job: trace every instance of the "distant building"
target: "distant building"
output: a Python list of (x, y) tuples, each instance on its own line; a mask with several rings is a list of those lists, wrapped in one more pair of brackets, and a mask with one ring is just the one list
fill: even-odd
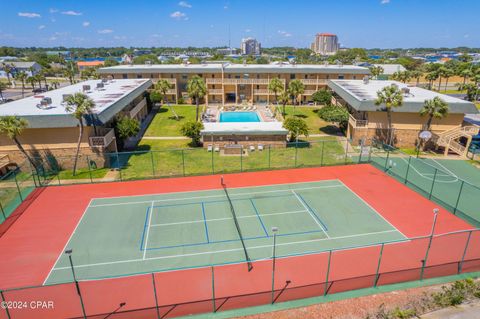
[(221, 55), (237, 55), (238, 53), (238, 49), (234, 48), (219, 48), (221, 49), (217, 49), (217, 53)]
[[(4, 62), (5, 64), (10, 66), (11, 68), (10, 74), (11, 74), (14, 78), (17, 73), (21, 72), (25, 72), (28, 76), (32, 76), (38, 74), (42, 69), (41, 65), (36, 62), (26, 62), (10, 61), (8, 62)], [(4, 64), (0, 65), (0, 78), (6, 78), (7, 76), (6, 71), (5, 73), (3, 65)]]
[(256, 39), (252, 38), (248, 37), (250, 38), (246, 38), (242, 39), (241, 44), (241, 53), (244, 55), (260, 55), (261, 51), (261, 44)]
[(80, 71), (84, 70), (88, 68), (96, 67), (100, 67), (104, 65), (105, 62), (103, 61), (78, 61), (77, 64), (78, 68)]
[(311, 48), (315, 53), (323, 55), (332, 55), (336, 54), (339, 49), (339, 44), (337, 35), (328, 33), (319, 33), (315, 35), (315, 38), (313, 44), (312, 42)]

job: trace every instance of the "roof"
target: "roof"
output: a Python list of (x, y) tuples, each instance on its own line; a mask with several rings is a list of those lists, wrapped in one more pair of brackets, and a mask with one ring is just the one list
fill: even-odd
[[(226, 64), (224, 68), (224, 73), (245, 73), (249, 72), (254, 73), (332, 73), (367, 74), (371, 73), (368, 68), (351, 65), (336, 65), (314, 64), (280, 64)], [(174, 64), (132, 65), (121, 65), (103, 68), (98, 69), (99, 74), (110, 74), (137, 73), (146, 72), (169, 73), (199, 73), (203, 72), (222, 73), (222, 64), (211, 64)]]
[(79, 66), (93, 66), (104, 65), (105, 61), (78, 61), (77, 64)]
[[(12, 66), (16, 68), (28, 68), (32, 67), (36, 65), (37, 66), (41, 66), (36, 62), (30, 62), (16, 61), (12, 61), (7, 63), (5, 63)], [(0, 69), (2, 68), (0, 65)]]
[(200, 134), (205, 136), (212, 135), (235, 134), (263, 135), (285, 135), (289, 132), (285, 129), (284, 129), (281, 122), (245, 122), (241, 123), (235, 122), (224, 122), (218, 123), (204, 123), (204, 128)]
[[(63, 95), (83, 92), (83, 85), (89, 85), (91, 89), (85, 93), (94, 101), (96, 105), (93, 112), (96, 124), (101, 125), (107, 122), (153, 84), (150, 80), (142, 79), (129, 79), (127, 80), (116, 80), (110, 81), (105, 84), (103, 89), (97, 89), (97, 84), (101, 82), (100, 80), (91, 80), (82, 82), (22, 99), (0, 105), (0, 116), (13, 115), (19, 116), (27, 120), (30, 128), (72, 127), (77, 126), (78, 121), (69, 113), (65, 110), (65, 106), (63, 102)], [(45, 107), (40, 107), (40, 102), (44, 97), (48, 97), (52, 99), (52, 103)]]
[(471, 102), (417, 87), (408, 85), (395, 81), (377, 81), (371, 80), (366, 84), (361, 80), (328, 80), (328, 86), (352, 107), (358, 111), (382, 111), (382, 106), (375, 105), (375, 100), (377, 96), (377, 92), (389, 85), (395, 84), (400, 88), (408, 88), (409, 94), (404, 94), (403, 105), (400, 107), (391, 109), (394, 112), (412, 112), (417, 113), (423, 107), (425, 100), (432, 99), (435, 97), (439, 97), (450, 105), (450, 113), (478, 113), (478, 111), (473, 103)]
[(401, 72), (406, 71), (406, 69), (403, 65), (399, 64), (374, 64), (375, 66), (379, 66), (383, 68), (383, 70), (384, 70), (382, 74), (389, 75), (391, 75), (395, 73), (396, 72)]
[(327, 33), (317, 33), (317, 36), (328, 36), (335, 37), (336, 35), (337, 34)]

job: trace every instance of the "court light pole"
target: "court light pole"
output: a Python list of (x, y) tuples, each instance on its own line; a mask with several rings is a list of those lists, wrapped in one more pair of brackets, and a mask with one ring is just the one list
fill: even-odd
[(271, 230), (273, 234), (273, 238), (272, 257), (272, 289), (271, 304), (273, 304), (275, 299), (275, 291), (274, 287), (275, 281), (275, 272), (276, 244), (276, 235), (278, 231), (278, 227), (272, 227)]
[(84, 305), (83, 299), (78, 281), (77, 281), (75, 272), (72, 258), (72, 254), (73, 250), (71, 249), (69, 249), (64, 252), (68, 255), (68, 256), (71, 268), (73, 278), (76, 286), (77, 292), (79, 296), (82, 309), (83, 316), (85, 319), (87, 318)]
[(429, 241), (426, 252), (424, 260), (422, 260), (422, 266), (420, 280), (423, 280), (425, 265), (426, 267), (429, 252), (433, 239), (434, 233), (436, 226), (439, 209), (438, 208), (434, 208), (433, 211), (434, 215), (433, 220), (432, 227), (430, 235)]

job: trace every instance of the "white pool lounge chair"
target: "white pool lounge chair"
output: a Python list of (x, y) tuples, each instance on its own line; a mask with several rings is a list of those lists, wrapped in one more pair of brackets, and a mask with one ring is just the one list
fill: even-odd
[(264, 150), (264, 146), (261, 144), (260, 143), (257, 147), (258, 151), (263, 151)]
[(251, 146), (250, 144), (249, 149), (250, 152), (254, 152), (255, 150), (255, 148), (252, 144)]
[(213, 150), (213, 146), (210, 144), (208, 144), (207, 149), (208, 152), (212, 152)]

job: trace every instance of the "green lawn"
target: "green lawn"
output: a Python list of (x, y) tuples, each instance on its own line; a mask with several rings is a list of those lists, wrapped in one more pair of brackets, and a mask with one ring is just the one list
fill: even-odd
[(285, 118), (293, 116), (299, 118), (301, 118), (306, 121), (309, 128), (309, 134), (334, 134), (339, 131), (337, 127), (333, 124), (325, 121), (320, 118), (317, 113), (320, 107), (316, 107), (304, 106), (299, 107), (287, 106), (286, 109), (286, 114)]
[[(63, 179), (90, 179), (103, 178), (110, 169), (109, 168), (105, 168), (91, 169), (90, 172), (88, 168), (83, 168), (81, 169), (77, 169), (77, 171), (75, 175), (73, 175), (73, 171), (71, 170), (66, 170), (60, 171), (58, 175), (59, 175), (58, 178)], [(57, 178), (56, 175), (55, 178)]]
[(208, 174), (280, 168), (289, 168), (307, 166), (331, 165), (345, 163), (345, 154), (342, 145), (334, 138), (322, 139), (324, 140), (301, 144), (299, 148), (291, 147), (266, 149), (262, 151), (257, 150), (241, 156), (223, 156), (216, 152), (209, 152), (203, 148), (185, 148), (189, 141), (185, 140), (143, 140), (138, 147), (139, 151), (121, 155), (120, 161), (122, 165), (122, 179), (135, 179), (174, 176)]
[(478, 110), (479, 109), (480, 111), (480, 102), (476, 103), (475, 104)]
[(159, 110), (150, 124), (146, 132), (145, 131), (145, 136), (183, 136), (180, 132), (180, 128), (185, 122), (195, 120), (196, 111), (196, 107), (193, 105), (175, 105), (171, 106), (177, 114), (181, 120), (176, 119), (171, 109), (166, 106), (162, 106)]

